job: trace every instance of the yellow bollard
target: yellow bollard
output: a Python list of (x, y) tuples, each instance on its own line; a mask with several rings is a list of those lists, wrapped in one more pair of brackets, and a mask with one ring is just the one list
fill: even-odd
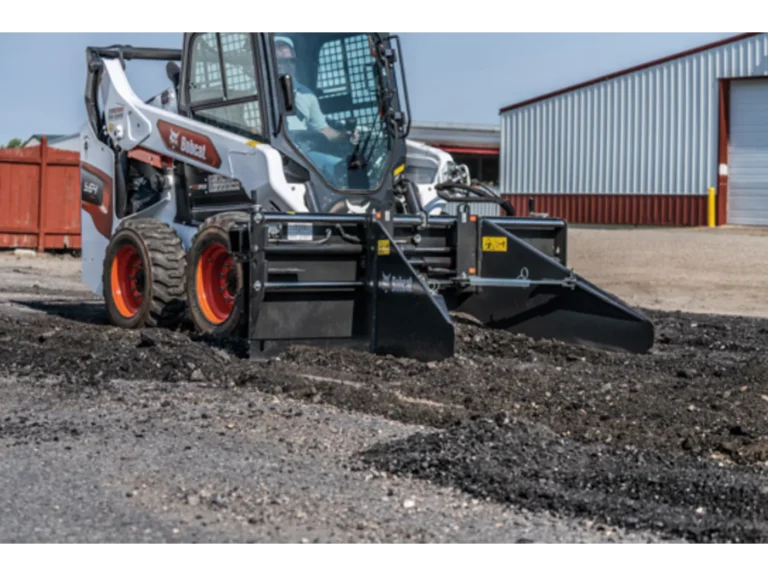
[(715, 227), (716, 211), (715, 192), (715, 188), (710, 187), (708, 191), (708, 227), (712, 228)]

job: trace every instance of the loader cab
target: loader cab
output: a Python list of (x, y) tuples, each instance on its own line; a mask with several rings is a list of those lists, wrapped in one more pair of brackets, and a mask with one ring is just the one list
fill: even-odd
[(370, 204), (376, 208), (391, 207), (393, 179), (402, 169), (406, 154), (405, 143), (410, 115), (401, 109), (395, 65), (394, 38), (375, 33), (191, 33), (185, 35), (182, 68), (178, 90), (180, 113), (273, 147), (281, 153), (287, 180), (308, 184), (310, 211), (336, 211), (347, 203)]

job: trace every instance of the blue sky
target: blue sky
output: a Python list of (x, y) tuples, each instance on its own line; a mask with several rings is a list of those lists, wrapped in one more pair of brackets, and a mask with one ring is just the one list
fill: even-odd
[[(589, 33), (406, 33), (401, 36), (414, 121), (498, 124), (498, 110), (502, 106), (650, 60), (732, 36), (732, 33), (633, 33), (629, 34)], [(181, 33), (100, 34), (94, 33), (1, 33), (0, 38), (0, 76), (3, 86), (0, 114), (0, 143), (4, 144), (14, 137), (25, 139), (35, 133), (66, 134), (76, 132), (84, 121), (85, 49), (88, 45), (130, 44), (137, 46), (181, 47)], [(167, 82), (163, 63), (128, 63), (128, 74), (137, 95), (147, 98), (165, 88)]]

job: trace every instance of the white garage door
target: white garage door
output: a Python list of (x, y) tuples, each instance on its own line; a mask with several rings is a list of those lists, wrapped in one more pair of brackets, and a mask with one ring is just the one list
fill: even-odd
[(732, 81), (730, 93), (730, 127), (728, 157), (728, 223), (739, 225), (768, 225), (768, 80), (751, 80), (749, 81)]

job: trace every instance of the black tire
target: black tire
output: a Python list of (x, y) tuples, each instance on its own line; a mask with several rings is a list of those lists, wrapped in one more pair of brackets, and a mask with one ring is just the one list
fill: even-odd
[[(129, 219), (120, 224), (106, 250), (103, 271), (103, 282), (106, 310), (111, 323), (122, 328), (135, 329), (145, 327), (175, 327), (182, 321), (185, 310), (185, 291), (186, 257), (179, 237), (169, 225), (156, 219)], [(127, 287), (133, 277), (136, 281), (135, 288), (122, 290)]]
[(242, 265), (232, 259), (229, 232), (233, 224), (248, 223), (248, 213), (238, 212), (225, 212), (212, 216), (205, 220), (194, 237), (187, 258), (187, 300), (191, 319), (197, 331), (204, 334), (215, 336), (240, 336), (242, 327), (243, 305), (241, 296), (243, 281)]

